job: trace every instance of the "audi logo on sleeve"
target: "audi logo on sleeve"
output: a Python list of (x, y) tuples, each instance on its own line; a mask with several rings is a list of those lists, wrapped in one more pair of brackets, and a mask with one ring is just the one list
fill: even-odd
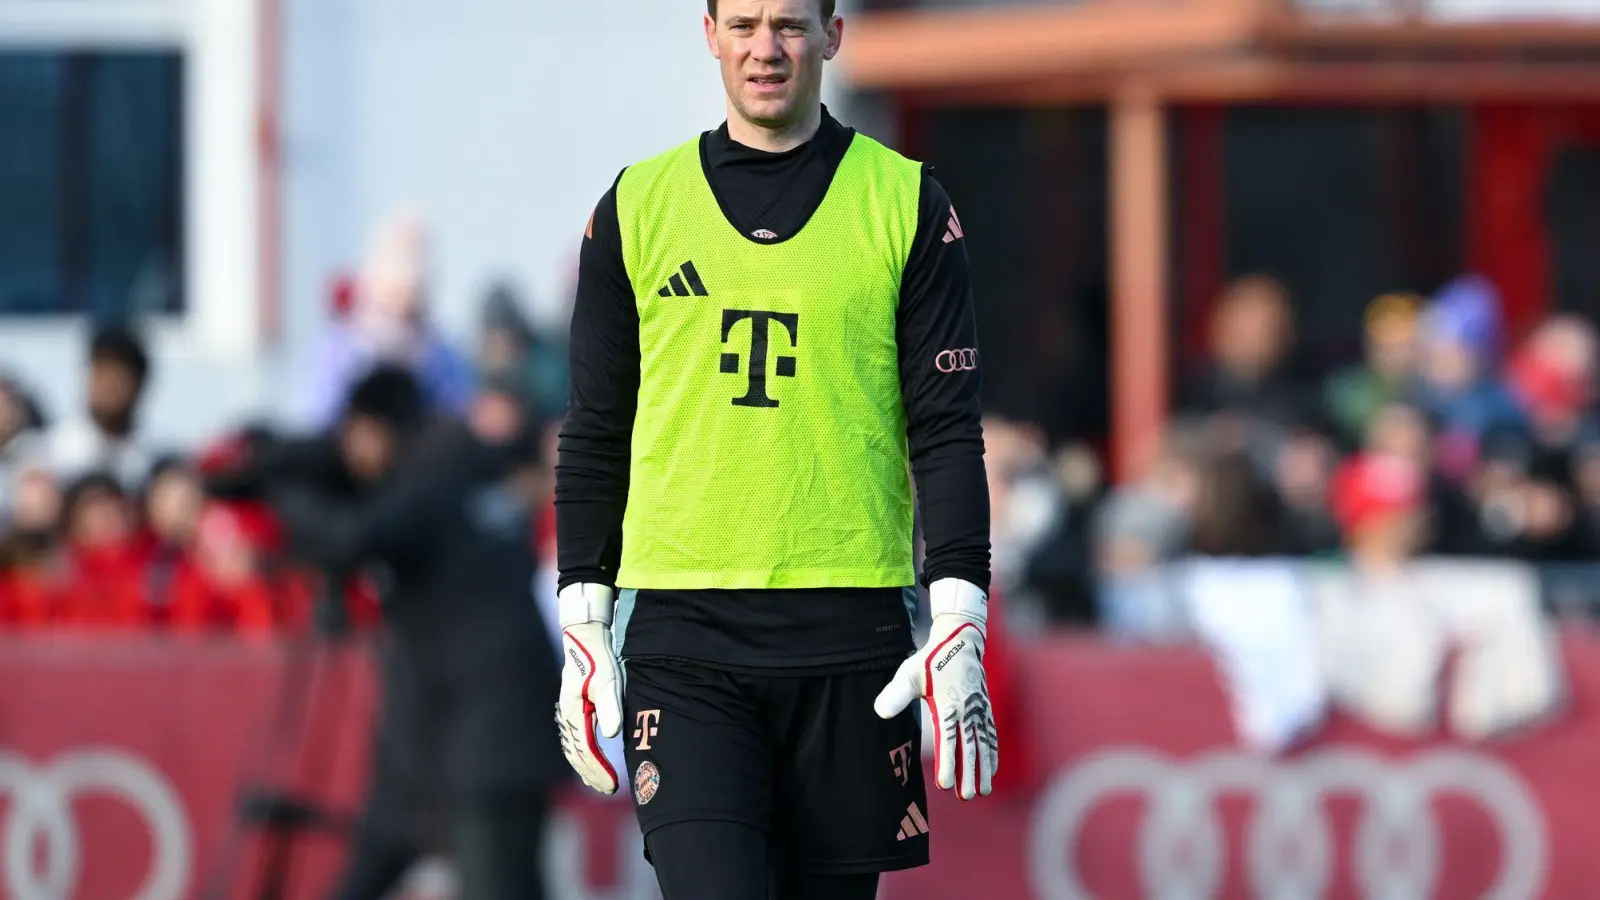
[(936, 368), (939, 372), (948, 374), (963, 371), (974, 371), (977, 367), (977, 359), (976, 350), (972, 348), (962, 348), (964, 349), (944, 350), (937, 354), (935, 361)]

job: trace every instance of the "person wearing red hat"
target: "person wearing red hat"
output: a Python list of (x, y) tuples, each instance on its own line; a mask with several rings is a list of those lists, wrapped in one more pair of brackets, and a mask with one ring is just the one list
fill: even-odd
[(1340, 525), (1350, 562), (1359, 569), (1391, 570), (1399, 567), (1423, 546), (1426, 534), (1425, 493), (1426, 483), (1423, 471), (1411, 460), (1390, 454), (1368, 453), (1352, 458), (1335, 474), (1330, 491), (1330, 505)]

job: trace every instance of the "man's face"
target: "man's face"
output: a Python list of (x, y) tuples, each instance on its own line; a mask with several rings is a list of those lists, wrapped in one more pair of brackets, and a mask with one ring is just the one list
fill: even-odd
[(823, 63), (838, 54), (844, 21), (837, 14), (827, 21), (822, 20), (819, 0), (719, 0), (716, 19), (704, 16), (705, 35), (713, 55), (720, 61), (725, 90), (735, 113), (752, 124), (766, 128), (782, 128), (799, 122), (819, 103)]
[(116, 545), (127, 539), (131, 531), (131, 522), (125, 498), (95, 487), (84, 494), (73, 509), (67, 528), (73, 540), (84, 547), (104, 548)]
[(19, 477), (13, 502), (12, 524), (16, 530), (27, 532), (46, 532), (54, 526), (60, 516), (63, 498), (59, 487), (48, 471), (41, 468), (26, 469)]
[(1478, 376), (1479, 361), (1474, 350), (1463, 342), (1452, 338), (1440, 338), (1427, 346), (1422, 362), (1424, 375), (1433, 386), (1448, 392), (1460, 390), (1469, 386)]
[(1263, 289), (1231, 299), (1220, 311), (1214, 338), (1214, 352), (1224, 368), (1242, 377), (1255, 378), (1267, 373), (1281, 360), (1287, 349), (1289, 326), (1286, 308), (1281, 298)]
[(1392, 382), (1400, 380), (1411, 372), (1416, 360), (1415, 326), (1411, 320), (1394, 319), (1374, 324), (1369, 330), (1367, 336), (1367, 348), (1369, 365), (1381, 377)]
[(1420, 412), (1412, 407), (1400, 404), (1392, 404), (1379, 410), (1373, 418), (1369, 426), (1366, 444), (1372, 451), (1405, 459), (1419, 466), (1426, 467), (1429, 461), (1429, 437), (1427, 424)]
[(348, 470), (362, 483), (372, 483), (381, 480), (388, 471), (394, 455), (394, 436), (391, 429), (383, 422), (364, 416), (352, 416), (344, 422), (340, 436), (341, 455)]
[(151, 486), (146, 505), (146, 512), (152, 531), (171, 544), (180, 545), (186, 543), (196, 530), (204, 507), (205, 497), (201, 484), (193, 473), (180, 469), (165, 471)]
[(511, 331), (501, 328), (491, 328), (484, 333), (480, 348), (480, 365), (484, 370), (492, 372), (508, 372), (519, 366), (524, 355), (523, 347), (516, 337)]
[(523, 412), (515, 398), (503, 392), (491, 390), (484, 392), (477, 398), (470, 411), (469, 426), (481, 440), (493, 445), (503, 445), (512, 440), (523, 425)]
[(137, 395), (139, 387), (136, 377), (128, 368), (118, 361), (107, 359), (98, 359), (91, 364), (89, 382), (89, 408), (97, 416), (117, 416), (131, 409)]

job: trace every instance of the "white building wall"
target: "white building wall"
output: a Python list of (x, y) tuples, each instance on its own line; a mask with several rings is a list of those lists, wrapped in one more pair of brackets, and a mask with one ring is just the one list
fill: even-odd
[[(282, 340), (271, 347), (260, 343), (255, 247), (253, 72), (254, 0), (137, 0), (151, 9), (180, 7), (190, 49), (190, 316), (155, 330), (157, 369), (144, 419), (153, 435), (178, 444), (196, 441), (256, 412), (292, 418), (304, 393), (307, 357), (326, 320), (328, 287), (337, 274), (357, 261), (369, 225), (398, 204), (418, 206), (428, 214), (436, 231), (435, 314), (446, 331), (464, 342), (471, 337), (482, 292), (493, 277), (508, 276), (524, 285), (542, 322), (564, 322), (582, 229), (591, 209), (621, 168), (717, 124), (725, 115), (716, 65), (705, 49), (697, 0), (587, 0), (563, 4), (517, 0), (282, 0)], [(80, 323), (0, 320), (0, 361), (27, 374), (58, 413), (81, 405), (83, 328)], [(162, 37), (154, 24), (100, 28), (95, 41), (139, 33), (146, 42)], [(30, 29), (51, 40), (36, 18), (11, 14), (11, 25), (0, 15), (0, 37)], [(842, 111), (843, 87), (830, 77), (827, 100)], [(52, 0), (19, 0), (45, 8)]]

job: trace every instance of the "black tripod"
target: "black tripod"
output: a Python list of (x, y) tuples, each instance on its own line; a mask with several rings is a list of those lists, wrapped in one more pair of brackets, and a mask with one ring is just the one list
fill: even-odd
[(310, 833), (348, 834), (352, 828), (352, 816), (326, 808), (319, 799), (340, 732), (338, 727), (351, 693), (350, 667), (339, 659), (353, 645), (351, 626), (342, 590), (346, 579), (328, 577), (322, 598), (315, 606), (312, 631), (291, 641), (277, 705), (241, 790), (234, 825), (199, 896), (207, 900), (228, 900), (254, 837), (260, 836), (263, 844), (244, 896), (257, 900), (285, 900), (299, 838)]

